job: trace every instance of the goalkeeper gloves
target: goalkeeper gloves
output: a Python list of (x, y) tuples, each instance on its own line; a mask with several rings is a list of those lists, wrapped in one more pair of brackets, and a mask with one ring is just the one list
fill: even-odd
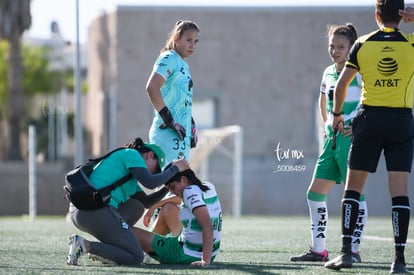
[(180, 139), (181, 140), (183, 140), (184, 139), (186, 135), (184, 127), (178, 123), (174, 121), (168, 108), (166, 106), (160, 110), (159, 113), (164, 122), (164, 123), (160, 125), (161, 130), (162, 129), (169, 128), (175, 131)]
[(191, 141), (190, 139), (191, 148), (192, 148), (196, 147), (198, 140), (197, 130), (195, 122), (192, 116), (191, 125)]

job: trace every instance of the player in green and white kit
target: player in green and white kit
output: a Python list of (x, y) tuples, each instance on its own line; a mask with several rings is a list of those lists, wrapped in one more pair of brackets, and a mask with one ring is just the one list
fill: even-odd
[[(345, 123), (344, 127), (348, 129), (345, 134), (334, 132), (331, 126), (333, 119), (333, 92), (341, 71), (344, 67), (348, 55), (351, 47), (357, 37), (355, 28), (349, 22), (346, 26), (330, 26), (328, 31), (329, 41), (329, 53), (334, 64), (327, 67), (324, 72), (321, 84), (319, 103), (320, 111), (325, 127), (325, 138), (322, 151), (319, 156), (315, 167), (313, 177), (307, 193), (307, 199), (311, 221), (311, 228), (312, 244), (309, 252), (302, 255), (291, 257), (291, 261), (320, 261), (324, 262), (328, 260), (328, 252), (326, 248), (328, 213), (326, 198), (328, 193), (336, 183), (340, 183), (345, 181), (347, 172), (347, 162), (349, 150), (351, 142), (352, 125), (352, 119), (356, 114), (360, 99), (361, 89), (361, 76), (357, 75), (350, 84), (342, 111), (345, 119)], [(368, 213), (364, 196), (361, 197), (357, 229), (354, 232), (352, 249), (354, 262), (360, 262), (361, 260), (358, 249), (366, 222)]]
[(165, 236), (157, 234), (137, 228), (133, 228), (136, 237), (146, 253), (161, 263), (170, 264), (190, 264), (194, 266), (206, 267), (213, 261), (218, 254), (221, 240), (222, 230), (222, 211), (220, 201), (213, 184), (209, 182), (202, 183), (195, 175), (191, 169), (176, 174), (167, 184), (169, 191), (182, 198), (183, 202), (180, 208), (179, 218), (183, 226), (181, 233), (176, 236)]
[(150, 142), (156, 144), (162, 148), (165, 153), (167, 162), (183, 157), (189, 159), (192, 137), (195, 138), (195, 124), (192, 118), (192, 110), (193, 82), (188, 65), (184, 59), (191, 56), (197, 47), (199, 40), (199, 28), (194, 22), (188, 21), (178, 21), (175, 25), (170, 36), (155, 63), (146, 87), (149, 98), (154, 108), (155, 115), (153, 121), (149, 134)]

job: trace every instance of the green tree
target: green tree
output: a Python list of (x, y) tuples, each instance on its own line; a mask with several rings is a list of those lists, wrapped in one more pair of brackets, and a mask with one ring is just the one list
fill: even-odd
[[(30, 117), (29, 111), (33, 111), (32, 99), (37, 95), (57, 93), (65, 80), (64, 72), (50, 70), (50, 63), (49, 58), (50, 49), (43, 47), (31, 47), (27, 45), (23, 45), (22, 50), (24, 76), (23, 81), (23, 95), (25, 99), (22, 108), (23, 111), (21, 116), (22, 126), (26, 131), (28, 122), (35, 123), (35, 119)], [(8, 95), (8, 80), (6, 76), (8, 70), (6, 62), (0, 62), (0, 118), (4, 118), (7, 114)], [(0, 43), (0, 60), (5, 60), (9, 51), (9, 44), (4, 41)], [(42, 121), (45, 117), (45, 110), (35, 110), (34, 114), (39, 114), (44, 115), (37, 121)], [(41, 108), (45, 108), (47, 106), (38, 106)], [(42, 125), (44, 129), (48, 125)], [(48, 142), (43, 139), (42, 143)]]
[(7, 40), (10, 46), (7, 57), (7, 86), (8, 96), (6, 96), (7, 104), (5, 112), (5, 126), (7, 128), (2, 130), (2, 143), (5, 147), (6, 158), (10, 160), (21, 160), (20, 132), (22, 125), (22, 118), (24, 102), (23, 87), (23, 62), (21, 48), (21, 40), (23, 32), (29, 29), (31, 25), (30, 0), (0, 0), (0, 39)]

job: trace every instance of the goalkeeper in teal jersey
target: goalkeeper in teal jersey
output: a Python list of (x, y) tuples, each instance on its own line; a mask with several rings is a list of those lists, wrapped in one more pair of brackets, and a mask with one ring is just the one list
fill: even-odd
[[(329, 192), (336, 183), (340, 183), (345, 181), (347, 172), (347, 160), (351, 142), (352, 126), (352, 120), (358, 109), (361, 91), (361, 76), (357, 75), (353, 80), (347, 91), (347, 96), (342, 111), (345, 122), (344, 126), (347, 130), (343, 132), (334, 132), (331, 126), (333, 119), (333, 93), (340, 74), (345, 65), (346, 59), (353, 44), (357, 36), (356, 31), (352, 24), (349, 23), (341, 26), (330, 26), (328, 30), (329, 44), (329, 53), (331, 58), (334, 63), (326, 68), (323, 74), (320, 91), (319, 104), (320, 114), (325, 126), (325, 137), (322, 151), (319, 156), (315, 166), (313, 177), (307, 192), (307, 199), (311, 221), (311, 232), (312, 242), (310, 250), (304, 254), (291, 257), (291, 261), (315, 261), (324, 262), (328, 260), (328, 252), (326, 248), (328, 213), (326, 197)], [(364, 196), (361, 196), (358, 220), (358, 226), (353, 235), (352, 246), (353, 262), (360, 262), (361, 260), (358, 249), (366, 222), (368, 213)]]
[(149, 133), (150, 142), (158, 145), (164, 150), (167, 162), (184, 157), (189, 160), (190, 148), (195, 146), (197, 140), (195, 124), (192, 115), (193, 83), (188, 65), (184, 59), (192, 56), (196, 49), (199, 41), (199, 29), (195, 22), (188, 21), (177, 21), (167, 41), (155, 63), (151, 74), (146, 85), (146, 89), (150, 100), (155, 110), (155, 115)]

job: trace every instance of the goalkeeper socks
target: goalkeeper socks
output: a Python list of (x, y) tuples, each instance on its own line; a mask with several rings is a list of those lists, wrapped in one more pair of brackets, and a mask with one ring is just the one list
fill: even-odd
[(403, 257), (406, 244), (410, 218), (410, 212), (409, 199), (406, 195), (392, 198), (392, 223), (394, 235), (394, 242), (396, 254), (397, 258), (402, 256)]
[(326, 250), (326, 238), (328, 218), (328, 213), (326, 201), (326, 195), (316, 193), (309, 190), (307, 194), (307, 199), (309, 210), (311, 222), (312, 252), (320, 253)]
[(358, 252), (360, 243), (361, 243), (363, 232), (367, 223), (368, 213), (367, 205), (365, 199), (365, 195), (361, 195), (359, 201), (359, 207), (358, 216), (355, 228), (353, 233), (352, 240), (352, 250), (353, 254)]
[(357, 220), (358, 216), (359, 206), (360, 193), (355, 191), (349, 190), (345, 190), (343, 196), (341, 208), (342, 230), (342, 248), (341, 252), (350, 255), (351, 253), (351, 248), (352, 238)]

